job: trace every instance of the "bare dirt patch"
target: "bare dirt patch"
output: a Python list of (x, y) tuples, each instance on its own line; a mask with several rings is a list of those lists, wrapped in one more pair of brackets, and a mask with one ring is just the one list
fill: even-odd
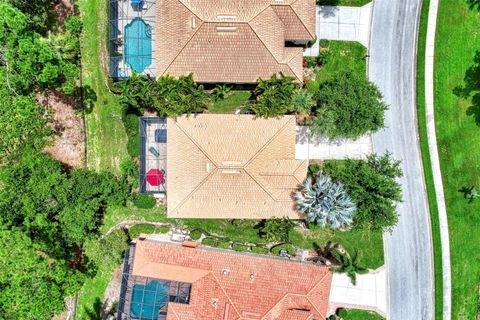
[(70, 0), (59, 0), (55, 3), (54, 8), (54, 10), (57, 15), (58, 22), (63, 25), (63, 24), (68, 17), (73, 15), (74, 13), (74, 7)]
[(54, 132), (53, 139), (50, 145), (43, 150), (56, 159), (68, 166), (73, 167), (85, 167), (85, 137), (83, 121), (81, 111), (77, 101), (59, 92), (50, 91), (45, 95), (37, 95), (37, 100), (42, 104), (48, 107), (52, 114), (52, 127)]

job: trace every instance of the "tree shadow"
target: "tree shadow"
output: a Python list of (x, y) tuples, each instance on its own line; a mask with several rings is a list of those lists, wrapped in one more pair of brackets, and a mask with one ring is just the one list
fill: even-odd
[[(472, 98), (472, 105), (467, 108), (466, 115), (474, 117), (476, 124), (480, 126), (480, 51), (477, 51), (473, 60), (473, 65), (466, 70), (464, 78), (464, 84), (458, 86), (453, 89), (453, 93), (458, 97), (464, 99)], [(480, 5), (480, 0), (474, 0), (477, 1)]]
[(324, 18), (337, 16), (336, 15), (339, 10), (340, 9), (336, 6), (340, 3), (339, 2), (338, 0), (321, 0), (317, 1), (317, 4), (321, 6), (321, 7), (318, 13)]
[(84, 85), (81, 89), (82, 90), (81, 97), (83, 100), (83, 106), (86, 113), (89, 114), (93, 111), (94, 105), (97, 100), (97, 96), (94, 90), (88, 85)]
[(92, 320), (101, 320), (102, 318), (102, 303), (100, 299), (98, 298), (96, 298), (94, 303), (92, 307), (91, 308), (87, 308), (86, 307), (85, 312), (87, 316), (87, 319)]
[(467, 4), (469, 5), (470, 10), (475, 10), (480, 11), (480, 0), (467, 0)]
[(470, 187), (465, 186), (460, 189), (457, 191), (463, 194), (464, 199), (468, 200), (468, 203), (472, 203), (478, 195), (475, 186), (468, 186)]

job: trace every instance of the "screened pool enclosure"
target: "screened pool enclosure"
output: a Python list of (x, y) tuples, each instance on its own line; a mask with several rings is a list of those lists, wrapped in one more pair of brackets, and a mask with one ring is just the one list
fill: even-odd
[(110, 0), (109, 11), (109, 33), (110, 75), (115, 80), (121, 80), (132, 75), (133, 72), (140, 73), (155, 77), (154, 49), (155, 47), (155, 30), (156, 8), (155, 1), (139, 0)]

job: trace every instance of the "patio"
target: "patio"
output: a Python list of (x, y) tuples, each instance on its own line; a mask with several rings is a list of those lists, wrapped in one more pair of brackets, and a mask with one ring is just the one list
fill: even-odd
[(165, 194), (166, 190), (166, 184), (167, 174), (166, 170), (167, 150), (167, 126), (165, 118), (143, 117), (140, 120), (140, 136), (141, 140), (140, 165), (140, 191), (143, 192), (155, 194)]

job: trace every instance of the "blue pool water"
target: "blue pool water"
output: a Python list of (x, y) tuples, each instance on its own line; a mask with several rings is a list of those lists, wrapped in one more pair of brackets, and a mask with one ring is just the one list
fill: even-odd
[(130, 311), (130, 315), (132, 319), (138, 319), (145, 320), (156, 319), (160, 308), (168, 304), (169, 282), (164, 281), (152, 280), (145, 285), (139, 284), (135, 284), (133, 287)]
[(135, 18), (125, 27), (124, 38), (124, 57), (125, 61), (132, 69), (138, 73), (140, 73), (144, 71), (146, 67), (150, 66), (152, 62), (152, 50), (151, 27), (139, 18)]

